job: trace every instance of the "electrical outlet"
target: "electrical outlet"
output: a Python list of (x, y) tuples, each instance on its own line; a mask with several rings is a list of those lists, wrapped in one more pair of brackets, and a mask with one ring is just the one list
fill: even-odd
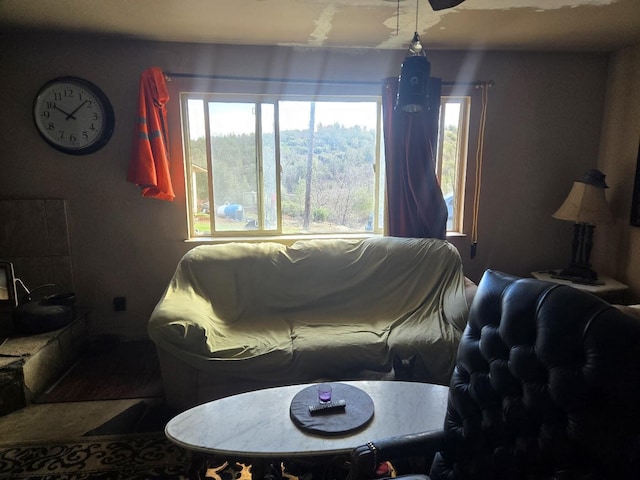
[(122, 296), (120, 297), (114, 297), (113, 300), (113, 305), (114, 311), (126, 311), (126, 297)]

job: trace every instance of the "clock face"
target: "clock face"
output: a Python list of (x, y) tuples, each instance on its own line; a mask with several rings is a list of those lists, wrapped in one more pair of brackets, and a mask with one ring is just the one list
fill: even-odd
[(102, 91), (92, 83), (77, 77), (60, 77), (49, 82), (41, 88), (34, 102), (34, 118), (37, 129), (46, 142), (55, 148), (66, 153), (77, 155), (92, 153), (103, 147), (108, 141), (112, 135), (115, 122), (113, 111), (109, 101)]

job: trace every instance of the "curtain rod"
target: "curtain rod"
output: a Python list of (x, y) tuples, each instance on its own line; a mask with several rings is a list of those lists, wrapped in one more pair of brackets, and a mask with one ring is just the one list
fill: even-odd
[[(165, 78), (170, 82), (172, 78), (195, 78), (219, 80), (253, 81), (260, 82), (303, 84), (314, 84), (343, 85), (380, 85), (382, 82), (366, 81), (332, 80), (323, 80), (321, 81), (309, 79), (292, 79), (268, 77), (256, 77), (236, 76), (205, 74), (185, 73), (169, 72), (164, 72)], [(486, 86), (491, 87), (495, 85), (494, 81), (490, 80), (488, 81), (458, 82), (442, 81), (442, 85), (447, 86), (468, 86), (481, 87)]]

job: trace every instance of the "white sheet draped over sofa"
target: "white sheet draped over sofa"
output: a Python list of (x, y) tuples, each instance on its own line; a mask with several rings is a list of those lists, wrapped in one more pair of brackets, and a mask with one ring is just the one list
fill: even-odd
[(339, 378), (347, 372), (362, 369), (389, 370), (394, 353), (405, 359), (417, 353), (428, 381), (446, 383), (453, 367), (458, 340), (466, 324), (468, 309), (464, 293), (464, 278), (458, 251), (449, 242), (433, 239), (376, 237), (356, 240), (303, 240), (288, 246), (276, 243), (233, 243), (195, 247), (183, 257), (166, 291), (151, 316), (148, 331), (158, 347), (199, 371), (242, 381), (267, 381), (275, 385), (305, 382), (322, 377)]

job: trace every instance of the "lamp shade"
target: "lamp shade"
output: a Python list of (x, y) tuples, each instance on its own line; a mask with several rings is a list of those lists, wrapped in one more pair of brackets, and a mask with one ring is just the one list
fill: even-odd
[(431, 5), (433, 10), (436, 11), (454, 7), (462, 3), (465, 0), (429, 0), (430, 5)]
[(430, 65), (426, 57), (422, 56), (408, 56), (402, 64), (399, 82), (399, 87), (396, 107), (408, 112), (418, 112), (427, 107), (428, 103), (428, 88), (430, 72)]
[(428, 107), (429, 97), (429, 79), (431, 71), (431, 67), (421, 43), (420, 36), (415, 32), (406, 57), (402, 64), (400, 73), (396, 108), (411, 113), (419, 112)]
[(604, 223), (613, 223), (613, 217), (606, 200), (604, 188), (590, 184), (579, 182), (574, 182), (571, 190), (565, 201), (553, 215), (554, 218), (581, 223), (585, 223), (594, 225)]

